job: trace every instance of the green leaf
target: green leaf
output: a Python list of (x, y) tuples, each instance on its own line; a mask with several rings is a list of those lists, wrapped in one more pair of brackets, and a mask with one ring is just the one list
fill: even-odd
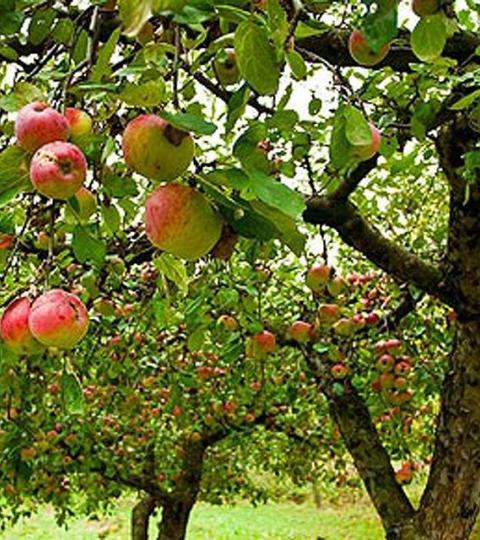
[(305, 247), (306, 239), (304, 235), (299, 232), (294, 219), (288, 216), (283, 212), (269, 206), (259, 201), (251, 201), (251, 205), (254, 210), (274, 223), (279, 235), (280, 240), (292, 250), (297, 256), (301, 255)]
[(119, 230), (121, 223), (121, 217), (119, 212), (116, 206), (112, 204), (108, 206), (102, 205), (101, 211), (104, 222), (110, 232), (114, 234)]
[(259, 199), (269, 205), (280, 210), (285, 214), (293, 218), (297, 217), (302, 213), (305, 208), (305, 203), (303, 197), (298, 193), (287, 186), (260, 171), (256, 170), (251, 173), (250, 180), (250, 186), (252, 190)]
[(165, 112), (161, 112), (160, 115), (174, 126), (180, 129), (202, 135), (212, 135), (217, 129), (216, 125), (207, 121), (202, 117), (198, 115), (190, 113), (183, 113), (173, 114)]
[(91, 261), (96, 265), (102, 267), (106, 256), (106, 248), (103, 242), (93, 236), (82, 226), (76, 226), (73, 232), (73, 236), (72, 245), (75, 256), (79, 262), (83, 263), (87, 261)]
[(119, 12), (120, 18), (123, 24), (125, 34), (130, 37), (135, 37), (140, 32), (144, 25), (152, 15), (152, 7), (153, 3), (152, 0), (119, 0)]
[(52, 30), (53, 23), (56, 17), (56, 10), (50, 8), (48, 9), (39, 10), (34, 13), (31, 19), (28, 31), (28, 41), (34, 45), (39, 45), (48, 37)]
[(32, 84), (27, 82), (20, 82), (15, 85), (14, 89), (4, 96), (0, 96), (0, 108), (8, 112), (14, 112), (19, 110), (25, 105), (34, 101), (45, 100), (45, 94), (39, 88)]
[(125, 86), (119, 96), (120, 99), (128, 105), (142, 107), (152, 107), (160, 105), (165, 97), (165, 83), (160, 79), (153, 81), (149, 81), (143, 84), (129, 83)]
[(301, 55), (297, 51), (293, 50), (288, 52), (286, 56), (288, 63), (293, 75), (297, 79), (304, 79), (306, 75), (307, 71), (306, 63)]
[(398, 10), (395, 2), (389, 1), (387, 2), (376, 2), (380, 4), (375, 12), (364, 19), (362, 26), (362, 30), (369, 44), (376, 53), (386, 44), (390, 42), (396, 37), (398, 30)]
[(354, 107), (349, 106), (344, 108), (344, 114), (346, 122), (345, 125), (345, 134), (349, 143), (356, 146), (368, 145), (372, 143), (372, 135), (370, 127), (363, 113)]
[(478, 89), (466, 96), (465, 96), (453, 104), (450, 108), (452, 110), (462, 110), (468, 108), (478, 99), (480, 99), (480, 89)]
[(74, 32), (74, 27), (73, 22), (68, 18), (59, 20), (53, 31), (53, 37), (56, 41), (65, 45), (69, 44), (71, 39)]
[(334, 168), (337, 169), (341, 169), (347, 166), (351, 160), (350, 156), (351, 150), (351, 146), (346, 137), (345, 130), (346, 132), (346, 120), (343, 106), (336, 110), (330, 145), (330, 159)]
[(411, 35), (411, 44), (414, 54), (422, 61), (431, 62), (441, 56), (447, 40), (447, 31), (443, 14), (422, 17), (418, 22)]
[(8, 193), (10, 199), (20, 191), (30, 185), (29, 178), (29, 173), (25, 161), (26, 153), (17, 146), (10, 146), (0, 154), (0, 196), (5, 197)]
[(102, 78), (109, 73), (109, 63), (120, 37), (121, 29), (117, 28), (111, 35), (106, 43), (101, 48), (96, 62), (92, 69), (91, 73), (90, 80), (97, 83), (101, 82)]
[(238, 67), (242, 75), (251, 87), (257, 92), (262, 95), (271, 95), (275, 94), (278, 88), (280, 73), (279, 67), (277, 64), (275, 50), (269, 41), (269, 37), (266, 29), (250, 21), (245, 21), (238, 26), (234, 38), (234, 43)]
[(170, 281), (174, 283), (184, 296), (188, 291), (188, 276), (185, 263), (169, 254), (164, 253), (154, 260), (154, 264), (157, 270), (162, 274)]
[(61, 377), (61, 395), (64, 408), (68, 414), (83, 414), (85, 410), (85, 402), (82, 388), (80, 382), (75, 374), (64, 372)]

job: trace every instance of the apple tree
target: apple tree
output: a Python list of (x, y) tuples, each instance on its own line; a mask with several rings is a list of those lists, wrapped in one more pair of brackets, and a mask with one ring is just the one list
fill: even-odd
[[(19, 510), (22, 492), (44, 501), (54, 493), (58, 508), (69, 513), (70, 481), (85, 489), (93, 506), (116, 495), (122, 485), (149, 494), (134, 511), (135, 538), (145, 537), (146, 516), (162, 506), (161, 539), (184, 537), (189, 513), (201, 489), (202, 472), (210, 495), (217, 493), (203, 461), (212, 455), (210, 476), (220, 479), (226, 493), (232, 486), (224, 462), (232, 441), (242, 440), (237, 466), (260, 453), (258, 462), (278, 466), (265, 451), (273, 426), (291, 441), (341, 435), (390, 538), (467, 539), (478, 514), (478, 362), (480, 345), (478, 327), (478, 111), (477, 66), (479, 9), (472, 2), (379, 0), (317, 1), (174, 0), (85, 2), (6, 1), (0, 23), (2, 146), (0, 157), (0, 251), (2, 290), (2, 369), (4, 406), (5, 489)], [(433, 450), (428, 481), (417, 509), (402, 488), (416, 466), (408, 460), (397, 473), (391, 463), (408, 455), (408, 437), (420, 437), (413, 412), (416, 398), (426, 427), (437, 412), (435, 432), (429, 431), (418, 452)], [(388, 275), (358, 271), (347, 283), (326, 264), (336, 260), (339, 267), (371, 264)], [(306, 275), (311, 295), (299, 281), (307, 255), (322, 246), (324, 261)], [(301, 462), (317, 463), (325, 447), (316, 439), (316, 454), (301, 453)], [(267, 284), (249, 283), (272, 271), (275, 296)], [(414, 389), (410, 389), (414, 353), (421, 355)], [(323, 425), (326, 404), (339, 431)], [(257, 426), (265, 428), (243, 439), (230, 436)], [(380, 417), (394, 427), (379, 426), (377, 415), (386, 402), (391, 409)], [(387, 280), (388, 295), (380, 282), (370, 293), (365, 287), (371, 281)], [(336, 238), (349, 247), (330, 251)], [(282, 467), (296, 471), (286, 455)], [(364, 297), (349, 296), (356, 285)], [(260, 259), (272, 263), (253, 270)], [(285, 327), (298, 319), (283, 338)]]

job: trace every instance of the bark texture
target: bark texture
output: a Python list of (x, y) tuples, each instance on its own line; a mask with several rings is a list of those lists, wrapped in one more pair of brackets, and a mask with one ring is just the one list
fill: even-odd
[(132, 540), (148, 540), (148, 530), (150, 517), (156, 508), (156, 503), (154, 497), (146, 496), (137, 503), (132, 511), (131, 522), (131, 536)]

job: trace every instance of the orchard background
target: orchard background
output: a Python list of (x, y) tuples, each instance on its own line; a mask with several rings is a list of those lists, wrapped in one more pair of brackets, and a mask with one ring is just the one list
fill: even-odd
[[(131, 502), (131, 539), (147, 540), (152, 516), (158, 523), (158, 540), (186, 539), (190, 515), (197, 502), (219, 505), (293, 498), (314, 486), (316, 497), (366, 491), (389, 540), (460, 540), (472, 537), (480, 494), (480, 172), (479, 8), (473, 0), (357, 1), (128, 0), (88, 2), (5, 0), (0, 6), (0, 304), (2, 308), (0, 352), (0, 517), (8, 535), (13, 523), (51, 506), (59, 524), (110, 513), (119, 503)], [(337, 520), (350, 516), (347, 506)], [(299, 537), (305, 534), (298, 516)]]

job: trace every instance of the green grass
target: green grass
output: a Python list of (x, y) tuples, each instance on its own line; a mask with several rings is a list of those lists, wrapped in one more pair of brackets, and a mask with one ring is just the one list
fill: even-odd
[[(383, 538), (380, 523), (369, 503), (362, 501), (343, 505), (327, 505), (319, 511), (310, 503), (299, 505), (292, 503), (269, 504), (255, 508), (247, 504), (220, 507), (203, 504), (198, 504), (192, 515), (189, 529), (188, 540), (204, 540), (208, 538), (214, 540), (315, 540), (320, 537), (330, 540), (379, 540)], [(128, 532), (130, 501), (123, 501), (113, 516), (100, 521), (77, 520), (72, 522), (68, 530), (56, 527), (52, 510), (44, 509), (35, 516), (22, 522), (0, 535), (0, 540), (94, 540), (98, 539), (129, 540)], [(156, 525), (152, 523), (152, 537), (155, 538)]]

